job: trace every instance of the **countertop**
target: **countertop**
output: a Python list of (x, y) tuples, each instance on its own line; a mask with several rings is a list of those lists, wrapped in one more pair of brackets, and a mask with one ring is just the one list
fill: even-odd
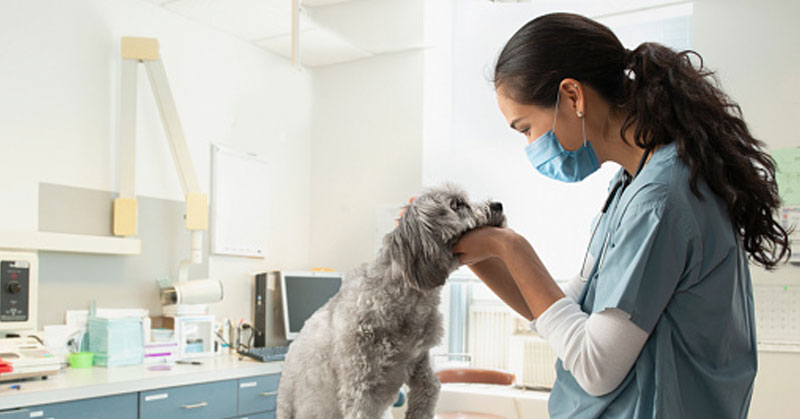
[[(247, 358), (240, 359), (235, 355), (220, 355), (212, 358), (198, 359), (203, 365), (185, 365), (167, 364), (172, 368), (167, 371), (153, 370), (149, 369), (153, 364), (118, 367), (94, 367), (86, 369), (66, 369), (55, 375), (50, 376), (45, 380), (39, 379), (8, 383), (0, 383), (0, 410), (21, 407), (39, 405), (143, 391), (154, 389), (241, 378), (269, 374), (280, 373), (282, 362), (271, 362), (263, 363)], [(18, 384), (22, 387), (18, 390), (11, 389), (11, 384)]]

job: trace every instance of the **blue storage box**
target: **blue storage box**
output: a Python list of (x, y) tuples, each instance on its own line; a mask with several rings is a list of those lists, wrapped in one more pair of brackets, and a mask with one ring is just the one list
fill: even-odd
[(88, 322), (89, 351), (94, 353), (94, 364), (101, 366), (116, 366), (142, 364), (144, 357), (143, 331), (141, 318), (130, 317), (126, 318), (106, 318), (90, 316)]

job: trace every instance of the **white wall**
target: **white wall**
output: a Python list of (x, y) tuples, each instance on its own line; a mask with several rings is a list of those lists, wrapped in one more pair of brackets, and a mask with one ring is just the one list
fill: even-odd
[[(210, 275), (224, 280), (225, 300), (211, 309), (220, 316), (250, 319), (250, 272), (267, 268), (307, 268), (310, 233), (310, 159), (311, 75), (294, 70), (284, 60), (240, 40), (192, 22), (141, 0), (6, 0), (0, 3), (0, 53), (4, 57), (0, 72), (0, 197), (0, 229), (37, 231), (37, 183), (42, 182), (116, 191), (115, 122), (118, 110), (119, 70), (119, 40), (121, 36), (145, 36), (159, 38), (164, 63), (202, 189), (208, 192), (210, 143), (221, 143), (245, 151), (261, 153), (271, 162), (273, 202), (268, 254), (265, 260), (220, 257), (212, 257), (209, 264)], [(140, 70), (137, 154), (137, 191), (139, 195), (178, 200), (184, 199), (144, 70)]]
[(311, 213), (311, 264), (345, 272), (373, 258), (376, 232), (376, 208), (385, 205), (401, 205), (420, 190), (421, 178), (423, 52), (408, 51), (350, 62), (313, 70), (313, 147), (311, 151), (312, 206)]

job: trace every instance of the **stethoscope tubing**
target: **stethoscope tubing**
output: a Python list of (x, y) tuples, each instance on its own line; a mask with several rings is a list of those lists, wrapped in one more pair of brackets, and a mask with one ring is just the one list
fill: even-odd
[[(587, 259), (598, 227), (618, 192), (621, 195), (634, 178), (641, 172), (652, 150), (648, 148), (645, 151), (638, 165), (636, 172), (632, 178), (628, 173), (623, 173), (623, 178), (616, 182), (612, 188), (601, 210), (601, 212), (592, 229), (590, 240), (581, 265), (581, 277), (585, 272)], [(601, 253), (595, 263), (596, 266), (592, 267), (592, 271), (587, 274), (584, 280), (588, 278), (599, 265), (604, 255), (606, 243), (604, 243)], [(605, 238), (607, 243), (608, 237)]]

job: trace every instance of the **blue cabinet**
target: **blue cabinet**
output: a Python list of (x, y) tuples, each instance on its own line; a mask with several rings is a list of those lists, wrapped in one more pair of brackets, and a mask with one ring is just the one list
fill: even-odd
[(280, 373), (246, 378), (167, 388), (96, 398), (71, 401), (4, 411), (0, 412), (0, 419), (27, 419), (31, 418), (52, 419), (159, 419), (199, 418), (216, 419), (230, 418), (249, 419), (274, 419)]
[(233, 417), (238, 415), (237, 402), (237, 380), (226, 380), (228, 381), (215, 382), (140, 392), (139, 401), (140, 419), (151, 419), (168, 418), (172, 419), (183, 418), (200, 418), (217, 419)]
[[(27, 418), (58, 419), (136, 419), (138, 416), (138, 408), (137, 406), (138, 398), (136, 393), (126, 394), (65, 402), (27, 408), (28, 414)], [(3, 419), (7, 418), (3, 416), (0, 416)]]
[(249, 415), (257, 412), (274, 411), (276, 407), (277, 394), (280, 374), (274, 374), (247, 378), (239, 379), (238, 398), (238, 411), (239, 415)]

